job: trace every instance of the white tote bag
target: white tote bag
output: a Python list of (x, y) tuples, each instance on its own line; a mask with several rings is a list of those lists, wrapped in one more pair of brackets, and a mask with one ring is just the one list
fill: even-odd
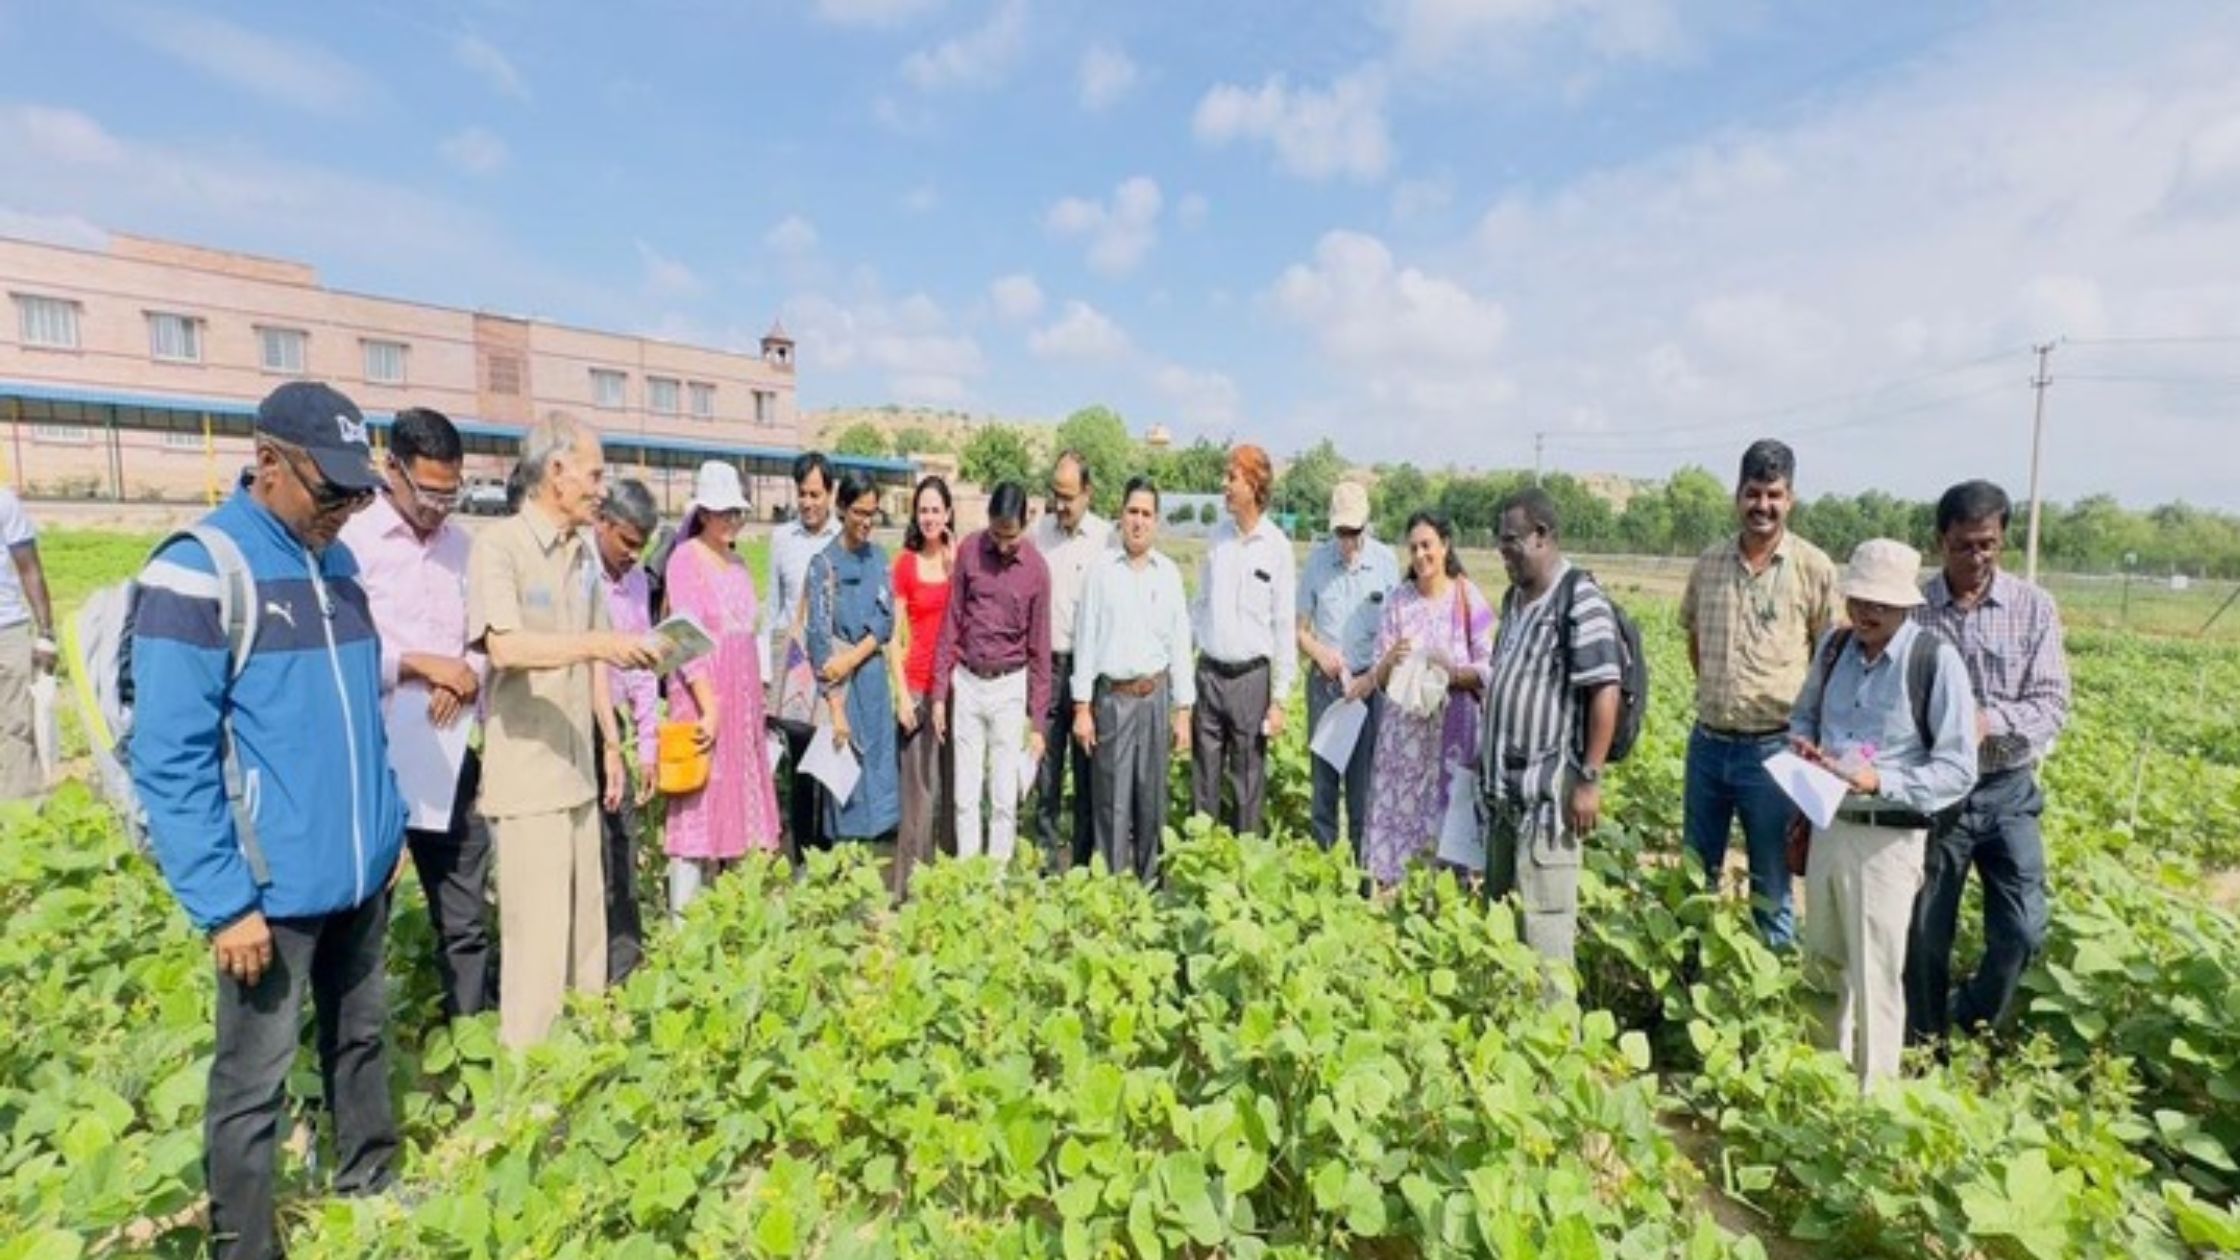
[(1478, 773), (1469, 766), (1457, 762), (1448, 764), (1448, 799), (1438, 839), (1437, 858), (1441, 862), (1483, 874), (1486, 864), (1485, 839)]

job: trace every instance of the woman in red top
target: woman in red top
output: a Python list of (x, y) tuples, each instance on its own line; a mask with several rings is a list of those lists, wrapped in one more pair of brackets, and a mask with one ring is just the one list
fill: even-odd
[(892, 870), (892, 889), (900, 899), (916, 866), (931, 859), (936, 850), (954, 852), (953, 759), (932, 724), (930, 692), (936, 644), (950, 595), (954, 543), (952, 531), (953, 499), (944, 479), (928, 475), (917, 484), (904, 549), (892, 568), (897, 607), (907, 624), (908, 647), (900, 656), (900, 685), (895, 689), (900, 727), (902, 817)]

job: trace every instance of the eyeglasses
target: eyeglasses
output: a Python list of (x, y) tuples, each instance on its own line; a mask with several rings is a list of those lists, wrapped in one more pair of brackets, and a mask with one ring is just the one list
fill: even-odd
[(1340, 527), (1333, 530), (1338, 538), (1350, 541), (1359, 537), (1364, 533), (1363, 528), (1348, 528)]
[(321, 513), (330, 512), (343, 507), (360, 508), (371, 502), (375, 495), (373, 488), (354, 489), (343, 487), (321, 476), (316, 483), (298, 467), (293, 454), (275, 447), (279, 460), (285, 465), (311, 498), (314, 506)]
[(845, 513), (851, 520), (866, 523), (875, 521), (878, 515), (878, 507), (851, 506)]
[(410, 490), (415, 500), (434, 510), (447, 512), (455, 509), (461, 501), (462, 491), (456, 488), (448, 491), (431, 490), (414, 480), (399, 459), (391, 456), (389, 462), (399, 477)]

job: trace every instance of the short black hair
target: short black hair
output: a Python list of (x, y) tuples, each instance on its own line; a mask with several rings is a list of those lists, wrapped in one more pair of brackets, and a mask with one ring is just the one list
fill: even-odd
[(990, 523), (1002, 522), (1023, 525), (1026, 517), (1028, 498), (1024, 487), (1015, 481), (1007, 480), (998, 483), (993, 489), (989, 499), (988, 516)]
[(858, 469), (850, 468), (841, 474), (835, 496), (835, 506), (844, 510), (866, 494), (877, 494), (877, 484), (869, 473)]
[(1754, 441), (1742, 455), (1737, 485), (1738, 489), (1753, 482), (1768, 484), (1778, 481), (1785, 483), (1794, 488), (1796, 462), (1794, 453), (1789, 446), (1779, 440), (1767, 438)]
[(1448, 578), (1458, 578), (1465, 575), (1465, 570), (1455, 545), (1454, 528), (1451, 518), (1444, 514), (1430, 509), (1423, 509), (1415, 512), (1407, 519), (1402, 535), (1403, 542), (1418, 526), (1428, 526), (1437, 534), (1447, 548), (1445, 571)]
[(453, 422), (442, 413), (431, 408), (413, 407), (398, 411), (393, 420), (389, 439), (390, 451), (400, 464), (409, 465), (413, 460), (424, 459), (443, 464), (457, 464), (463, 459), (463, 442)]
[(1956, 484), (1945, 491), (1937, 502), (1935, 510), (1935, 529), (1940, 536), (1955, 526), (1996, 518), (2002, 530), (2006, 529), (2011, 519), (2012, 503), (2004, 489), (1988, 480), (1974, 479)]
[(807, 451), (797, 456), (792, 462), (791, 473), (793, 483), (798, 488), (806, 481), (812, 472), (818, 474), (827, 488), (831, 488), (834, 484), (830, 463), (825, 455), (818, 451)]
[(650, 490), (642, 481), (634, 478), (621, 478), (611, 486), (601, 512), (610, 521), (637, 529), (642, 533), (650, 535), (658, 526), (658, 511)]
[(1505, 517), (1510, 511), (1521, 511), (1529, 524), (1544, 531), (1552, 538), (1560, 536), (1560, 524), (1554, 499), (1540, 486), (1527, 486), (1508, 495), (1501, 503), (1499, 515)]
[(1152, 496), (1155, 512), (1160, 503), (1160, 491), (1153, 479), (1146, 475), (1135, 475), (1130, 478), (1125, 485), (1121, 500), (1122, 506), (1138, 492), (1147, 492)]

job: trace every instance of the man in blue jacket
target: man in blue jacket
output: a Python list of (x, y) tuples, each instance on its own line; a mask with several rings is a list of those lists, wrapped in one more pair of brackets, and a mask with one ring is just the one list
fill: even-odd
[(180, 540), (159, 551), (141, 574), (131, 645), (134, 710), (129, 760), (154, 850), (176, 898), (212, 943), (217, 972), (216, 1037), (204, 1128), (213, 1253), (224, 1258), (281, 1255), (273, 1212), (274, 1149), (307, 986), (317, 1011), (317, 1044), (336, 1136), (335, 1191), (344, 1194), (376, 1193), (388, 1184), (398, 1143), (385, 1065), (384, 947), (389, 889), (399, 868), (406, 814), (387, 757), (380, 705), (378, 641), (353, 558), (333, 541), (345, 520), (372, 501), (377, 481), (359, 408), (324, 384), (291, 381), (263, 400), (255, 422), (255, 463), (240, 491), (201, 522), (234, 544), (254, 579), (248, 655), (237, 663), (220, 608), (222, 568), (199, 540)]

